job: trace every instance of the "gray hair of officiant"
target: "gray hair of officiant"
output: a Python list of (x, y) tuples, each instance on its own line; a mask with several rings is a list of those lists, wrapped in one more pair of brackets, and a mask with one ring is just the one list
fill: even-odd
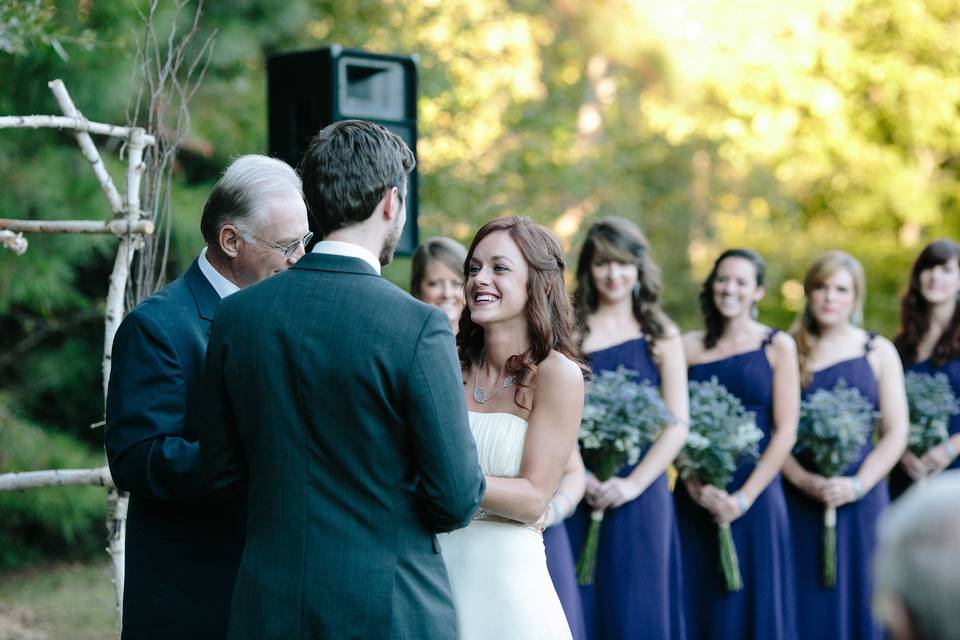
[(888, 509), (879, 523), (878, 544), (874, 558), (875, 587), (874, 606), (877, 616), (888, 628), (896, 640), (960, 640), (960, 470), (942, 473), (913, 487)]
[(303, 198), (303, 191), (300, 177), (292, 167), (279, 159), (257, 154), (242, 155), (232, 162), (211, 190), (201, 215), (201, 233), (209, 246), (217, 246), (220, 229), (227, 223), (245, 223), (249, 231), (249, 224), (254, 222), (253, 218), (259, 217), (255, 222), (264, 223), (269, 197), (276, 195), (296, 194)]

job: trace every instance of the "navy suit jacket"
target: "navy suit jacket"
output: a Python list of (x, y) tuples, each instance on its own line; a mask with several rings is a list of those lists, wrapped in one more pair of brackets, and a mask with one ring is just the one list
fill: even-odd
[(227, 492), (210, 490), (200, 470), (198, 414), (201, 373), (211, 322), (221, 298), (195, 263), (179, 278), (141, 304), (124, 318), (114, 339), (106, 408), (105, 446), (112, 475), (119, 489), (130, 492), (126, 537), (123, 624), (122, 638), (130, 640), (144, 638), (225, 638), (230, 598), (243, 544), (244, 505), (241, 485)]
[(357, 258), (309, 253), (290, 269), (227, 298), (217, 311), (205, 366), (201, 451), (205, 470), (218, 488), (248, 477), (247, 543), (235, 586), (229, 629), (230, 639), (273, 640), (328, 638), (413, 639), (456, 638), (457, 627), (446, 569), (434, 533), (466, 526), (481, 499), (485, 484), (468, 424), (461, 377), (449, 321), (442, 312), (413, 298), (378, 275), (370, 265)]

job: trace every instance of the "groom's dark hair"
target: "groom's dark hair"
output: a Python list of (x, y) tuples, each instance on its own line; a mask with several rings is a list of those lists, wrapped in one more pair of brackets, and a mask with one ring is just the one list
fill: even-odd
[(307, 204), (317, 223), (319, 233), (324, 236), (333, 231), (367, 220), (389, 188), (397, 187), (405, 197), (406, 176), (417, 166), (414, 154), (400, 137), (380, 125), (360, 120), (345, 120), (327, 126), (313, 138), (300, 163), (299, 167)]

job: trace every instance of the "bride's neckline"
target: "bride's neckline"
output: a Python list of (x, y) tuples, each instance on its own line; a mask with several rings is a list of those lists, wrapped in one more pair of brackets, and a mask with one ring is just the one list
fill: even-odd
[(528, 423), (528, 421), (520, 416), (516, 414), (508, 412), (486, 412), (474, 411), (468, 410), (468, 414), (481, 415), (503, 415), (510, 416), (525, 423)]

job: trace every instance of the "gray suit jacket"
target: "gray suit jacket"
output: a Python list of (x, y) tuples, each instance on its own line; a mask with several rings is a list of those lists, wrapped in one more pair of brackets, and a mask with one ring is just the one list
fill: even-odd
[(438, 310), (419, 302), (379, 276), (361, 259), (310, 253), (294, 267), (223, 300), (214, 322), (204, 373), (204, 409), (201, 431), (201, 458), (212, 486), (221, 487), (248, 478), (247, 540), (234, 591), (229, 638), (456, 638), (456, 623), (445, 566), (434, 533), (466, 526), (481, 499), (485, 484), (468, 424), (461, 377), (448, 318)]

